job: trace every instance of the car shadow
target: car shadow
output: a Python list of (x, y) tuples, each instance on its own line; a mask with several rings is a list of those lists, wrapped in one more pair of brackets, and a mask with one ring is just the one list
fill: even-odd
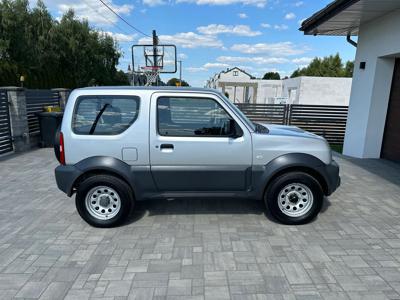
[[(204, 214), (225, 215), (263, 215), (270, 221), (274, 223), (282, 224), (274, 218), (265, 206), (263, 201), (259, 201), (251, 199), (229, 198), (195, 198), (179, 198), (174, 200), (162, 199), (151, 199), (137, 202), (134, 210), (125, 223), (125, 225), (134, 223), (146, 216), (152, 217), (155, 216), (182, 215), (200, 215)], [(331, 204), (328, 198), (325, 196), (321, 212), (321, 214), (325, 212)]]

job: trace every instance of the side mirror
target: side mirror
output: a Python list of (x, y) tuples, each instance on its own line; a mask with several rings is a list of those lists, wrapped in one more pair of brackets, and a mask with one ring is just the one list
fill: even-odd
[(233, 138), (234, 139), (238, 138), (242, 136), (243, 136), (243, 131), (239, 125), (234, 121), (236, 120), (230, 119), (229, 122), (229, 137)]

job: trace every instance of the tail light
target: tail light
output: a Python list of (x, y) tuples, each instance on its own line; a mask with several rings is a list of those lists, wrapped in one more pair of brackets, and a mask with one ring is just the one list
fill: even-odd
[(61, 132), (60, 131), (59, 140), (60, 138), (59, 143), (59, 151), (60, 155), (59, 159), (61, 164), (64, 165), (65, 165), (65, 153), (64, 142), (63, 133)]

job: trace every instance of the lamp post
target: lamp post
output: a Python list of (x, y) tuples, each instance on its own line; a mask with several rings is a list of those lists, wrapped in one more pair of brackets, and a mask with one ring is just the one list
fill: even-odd
[(179, 78), (180, 86), (182, 86), (182, 60), (177, 61), (179, 62)]
[(23, 87), (24, 85), (25, 78), (22, 74), (20, 77), (20, 86)]

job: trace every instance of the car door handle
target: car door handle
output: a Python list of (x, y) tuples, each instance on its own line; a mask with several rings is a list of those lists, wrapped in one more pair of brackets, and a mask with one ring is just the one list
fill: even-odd
[(174, 149), (174, 145), (172, 144), (161, 144), (160, 147), (161, 150), (166, 149), (170, 149), (170, 150)]

